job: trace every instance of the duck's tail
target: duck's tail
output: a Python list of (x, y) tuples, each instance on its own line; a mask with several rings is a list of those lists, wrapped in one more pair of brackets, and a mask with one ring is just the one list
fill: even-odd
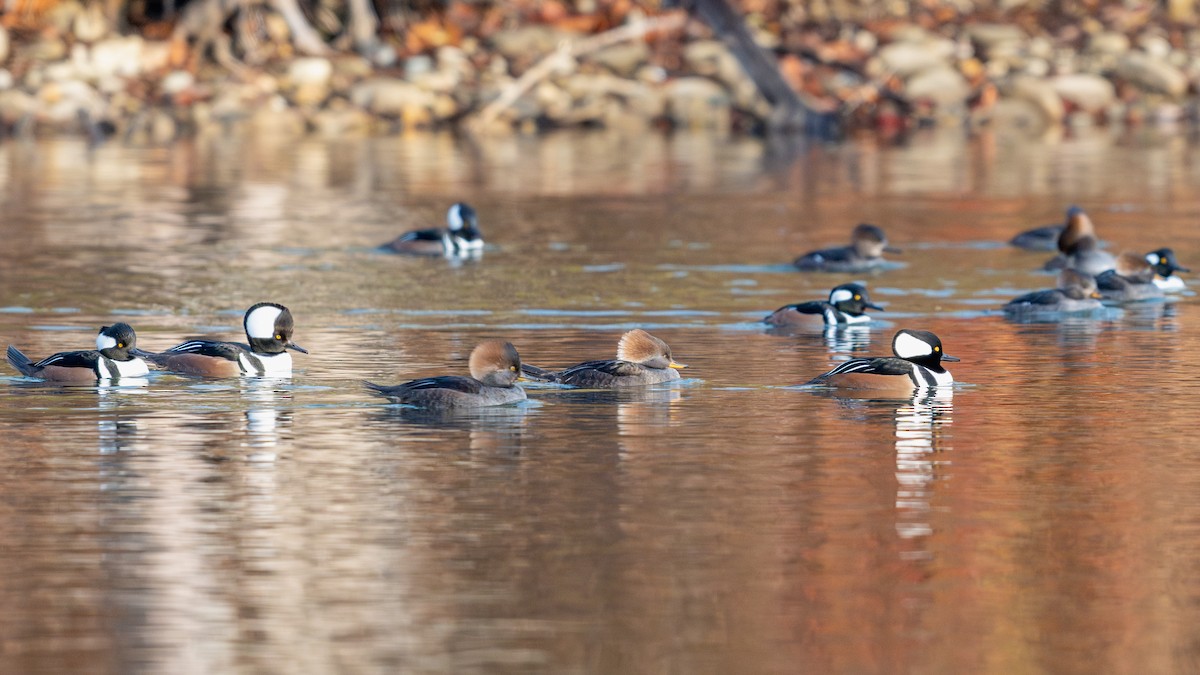
[(523, 377), (532, 381), (549, 382), (558, 382), (558, 372), (550, 371), (532, 365), (522, 363), (521, 366), (521, 372)]
[(6, 357), (9, 364), (19, 372), (26, 376), (32, 376), (33, 368), (32, 369), (33, 362), (17, 348), (11, 345), (7, 347)]

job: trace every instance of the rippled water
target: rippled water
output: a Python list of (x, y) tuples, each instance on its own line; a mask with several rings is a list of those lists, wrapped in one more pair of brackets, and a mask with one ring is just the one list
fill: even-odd
[[(1002, 245), (1017, 230), (1058, 220), (1069, 203), (1085, 206), (1114, 250), (1174, 247), (1182, 263), (1200, 270), (1200, 154), (1185, 136), (1087, 134), (1061, 139), (926, 137), (902, 147), (799, 145), (698, 137), (620, 139), (602, 134), (469, 142), (442, 135), (336, 142), (217, 138), (161, 149), (84, 146), (71, 141), (0, 145), (0, 336), (34, 356), (91, 345), (98, 325), (126, 319), (150, 350), (199, 334), (237, 338), (244, 308), (266, 298), (289, 305), (297, 318), (297, 374), (289, 381), (211, 381), (155, 373), (146, 387), (53, 388), (7, 374), (0, 381), (0, 670), (15, 672), (1007, 673), (1186, 672), (1200, 670), (1200, 457), (1194, 449), (1198, 307), (1194, 296), (1060, 324), (1010, 324), (996, 311), (1009, 297), (1054, 283), (1037, 269), (1045, 256)], [(490, 336), (513, 340), (527, 362), (550, 367), (612, 355), (620, 333), (638, 325), (667, 340), (689, 368), (682, 383), (614, 394), (533, 388), (529, 404), (453, 415), (420, 414), (369, 396), (358, 383), (464, 372), (471, 347)], [(885, 227), (907, 266), (864, 280), (887, 310), (867, 330), (770, 332), (755, 322), (778, 305), (821, 297), (847, 277), (798, 274), (786, 264), (798, 253), (842, 239), (861, 220)], [(853, 354), (884, 354), (897, 327), (933, 329), (959, 358), (953, 394), (905, 401), (840, 398), (793, 387)], [(403, 230), (437, 224), (453, 200), (476, 205), (491, 248), (476, 262), (400, 258), (373, 249)]]

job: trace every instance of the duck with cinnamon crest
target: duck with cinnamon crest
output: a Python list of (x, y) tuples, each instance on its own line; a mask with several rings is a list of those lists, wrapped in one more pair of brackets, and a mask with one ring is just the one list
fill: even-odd
[(678, 370), (687, 367), (673, 359), (670, 347), (662, 340), (641, 329), (634, 329), (625, 333), (619, 340), (616, 359), (590, 361), (578, 364), (557, 372), (526, 365), (522, 368), (528, 379), (571, 385), (582, 388), (603, 389), (650, 385), (681, 379)]
[(526, 394), (519, 384), (522, 368), (519, 354), (511, 343), (498, 340), (488, 340), (474, 347), (469, 359), (470, 377), (456, 376), (439, 376), (419, 379), (392, 386), (363, 382), (367, 388), (388, 398), (395, 402), (430, 409), (471, 408), (501, 405), (526, 400)]

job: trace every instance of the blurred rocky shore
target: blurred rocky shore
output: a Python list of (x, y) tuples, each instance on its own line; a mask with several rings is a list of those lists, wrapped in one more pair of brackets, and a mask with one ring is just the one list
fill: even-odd
[[(387, 3), (331, 0), (198, 0), (162, 5), (62, 0), (10, 0), (0, 22), (0, 133), (7, 137), (68, 133), (160, 144), (193, 133), (234, 129), (331, 136), (449, 128), (481, 133), (527, 133), (556, 128), (589, 127), (632, 129), (704, 128), (724, 132), (760, 132), (769, 125), (773, 110), (716, 30), (683, 8), (629, 0)], [(750, 34), (826, 133), (898, 132), (929, 125), (1011, 126), (1034, 131), (1061, 126), (1157, 124), (1194, 121), (1200, 74), (1200, 32), (1194, 7), (1189, 3), (1069, 2), (870, 2), (741, 0), (729, 2)]]

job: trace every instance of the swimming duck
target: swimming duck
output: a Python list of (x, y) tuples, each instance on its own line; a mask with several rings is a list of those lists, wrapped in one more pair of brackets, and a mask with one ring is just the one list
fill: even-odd
[(1095, 278), (1067, 268), (1059, 273), (1057, 288), (1037, 291), (1020, 296), (1007, 303), (1004, 307), (1005, 313), (1011, 316), (1084, 313), (1098, 310), (1103, 307)]
[(499, 340), (487, 340), (476, 346), (469, 357), (470, 377), (456, 376), (440, 376), (418, 379), (390, 387), (364, 381), (366, 387), (396, 402), (429, 409), (440, 409), (494, 406), (526, 400), (525, 391), (516, 383), (520, 382), (522, 367), (518, 352), (511, 343)]
[(549, 371), (529, 365), (524, 365), (524, 374), (531, 379), (572, 385), (584, 388), (612, 388), (649, 385), (680, 379), (678, 370), (687, 367), (673, 360), (669, 346), (662, 340), (641, 329), (635, 329), (625, 333), (619, 340), (616, 359), (584, 362), (557, 372)]
[(117, 323), (100, 329), (96, 339), (96, 350), (60, 352), (35, 363), (14, 346), (8, 346), (6, 355), (8, 363), (24, 376), (52, 382), (84, 384), (99, 381), (148, 376), (148, 366), (140, 356), (146, 354), (136, 348), (136, 335), (130, 324)]
[(1083, 209), (1077, 206), (1068, 208), (1066, 225), (1060, 235), (1057, 244), (1059, 254), (1045, 264), (1044, 269), (1048, 271), (1070, 268), (1095, 276), (1115, 266), (1115, 256), (1100, 249), (1093, 222)]
[(1115, 268), (1103, 272), (1096, 277), (1096, 283), (1100, 293), (1106, 301), (1127, 302), (1155, 299), (1163, 297), (1163, 290), (1155, 284), (1156, 266), (1146, 258), (1137, 254), (1126, 252), (1117, 257)]
[(899, 250), (888, 246), (888, 239), (881, 228), (871, 224), (859, 224), (852, 232), (851, 243), (847, 246), (818, 250), (807, 253), (795, 259), (793, 264), (802, 271), (815, 271), (853, 273), (869, 271), (877, 269), (887, 262), (882, 256), (883, 252), (899, 253)]
[(1190, 269), (1180, 266), (1177, 261), (1171, 248), (1161, 248), (1146, 254), (1145, 258), (1153, 266), (1155, 271), (1154, 284), (1166, 292), (1178, 292), (1185, 289), (1186, 285), (1183, 281), (1175, 272), (1190, 272)]
[(882, 310), (883, 308), (871, 302), (865, 287), (857, 283), (849, 283), (836, 286), (831, 291), (827, 301), (813, 301), (783, 306), (762, 320), (771, 326), (795, 326), (815, 322), (819, 318), (826, 325), (840, 325), (865, 323), (870, 321), (871, 317), (865, 313), (866, 309)]
[(294, 320), (288, 308), (276, 303), (262, 302), (252, 306), (245, 312), (243, 322), (248, 344), (206, 340), (189, 340), (158, 354), (148, 354), (146, 358), (162, 369), (178, 373), (215, 377), (232, 377), (240, 375), (286, 377), (292, 374), (292, 358), (285, 350), (289, 349), (308, 354), (307, 350), (292, 342)]
[(958, 358), (945, 354), (940, 339), (932, 332), (920, 330), (902, 329), (895, 334), (892, 343), (893, 357), (854, 358), (842, 363), (832, 370), (811, 380), (806, 384), (848, 389), (865, 389), (909, 393), (916, 390), (934, 387), (944, 387), (953, 384), (953, 376), (942, 365), (942, 361), (957, 362)]
[(1020, 233), (1008, 241), (1010, 245), (1030, 251), (1053, 251), (1057, 250), (1058, 239), (1064, 228), (1060, 223), (1031, 229)]
[(410, 231), (385, 244), (383, 248), (399, 253), (454, 257), (469, 257), (482, 251), (484, 243), (479, 227), (477, 215), (474, 209), (464, 202), (458, 202), (451, 206), (447, 213), (447, 227)]

